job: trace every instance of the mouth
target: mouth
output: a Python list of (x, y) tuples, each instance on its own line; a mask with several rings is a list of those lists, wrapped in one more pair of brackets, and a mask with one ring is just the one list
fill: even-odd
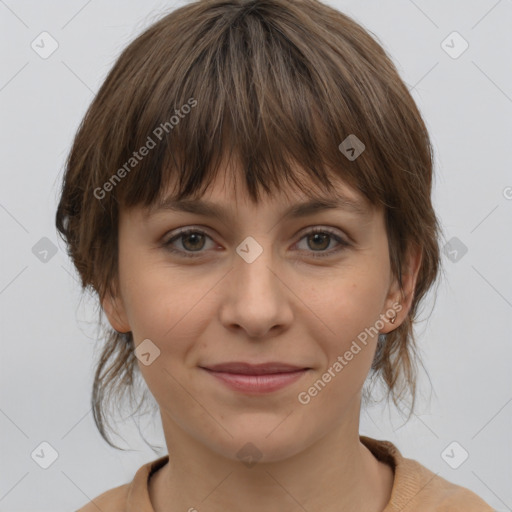
[(251, 364), (243, 362), (231, 362), (207, 366), (207, 367), (200, 366), (200, 368), (208, 373), (223, 384), (236, 391), (251, 394), (257, 394), (273, 392), (283, 388), (295, 382), (305, 375), (312, 368), (286, 364), (287, 363), (274, 362), (259, 364)]

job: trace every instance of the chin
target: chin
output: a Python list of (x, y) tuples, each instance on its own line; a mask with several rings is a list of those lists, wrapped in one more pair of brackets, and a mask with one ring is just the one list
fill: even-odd
[(305, 432), (299, 426), (292, 423), (285, 425), (286, 421), (281, 418), (276, 421), (263, 421), (257, 425), (255, 423), (244, 425), (239, 424), (235, 427), (226, 424), (226, 429), (233, 437), (226, 434), (216, 441), (210, 438), (207, 442), (209, 448), (225, 458), (235, 461), (245, 462), (248, 467), (257, 463), (266, 463), (282, 461), (294, 456), (314, 442), (305, 437)]

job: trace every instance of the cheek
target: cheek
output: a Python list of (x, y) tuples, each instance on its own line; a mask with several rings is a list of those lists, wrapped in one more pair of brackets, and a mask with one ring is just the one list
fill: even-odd
[(143, 364), (142, 359), (138, 361), (140, 371), (148, 387), (158, 403), (163, 407), (172, 396), (172, 411), (186, 410), (190, 405), (190, 396), (183, 388), (188, 372), (194, 361), (193, 355), (198, 349), (198, 340), (202, 339), (205, 330), (213, 315), (213, 305), (206, 293), (217, 281), (206, 277), (200, 282), (196, 281), (191, 285), (190, 276), (186, 276), (175, 269), (167, 269), (154, 265), (152, 269), (138, 270), (137, 277), (132, 279), (125, 291), (126, 297), (125, 303), (136, 347), (148, 338), (155, 347), (149, 345), (158, 355), (150, 365)]
[(374, 265), (365, 265), (358, 268), (354, 267), (335, 278), (317, 284), (310, 293), (308, 307), (318, 315), (306, 314), (308, 337), (314, 340), (323, 352), (322, 367), (312, 381), (315, 386), (312, 392), (318, 405), (332, 399), (334, 404), (340, 405), (356, 393), (363, 384), (370, 369), (374, 355), (379, 332), (383, 325), (379, 321), (386, 292), (386, 283)]
[(343, 275), (335, 276), (321, 283), (317, 283), (309, 295), (308, 300), (311, 310), (317, 313), (316, 320), (320, 319), (328, 329), (322, 329), (330, 334), (329, 338), (335, 342), (329, 344), (340, 350), (366, 328), (374, 326), (380, 315), (386, 296), (386, 284), (381, 274), (373, 269), (368, 264), (368, 267), (344, 269)]
[(194, 344), (212, 316), (212, 305), (207, 293), (219, 279), (214, 276), (206, 276), (191, 282), (190, 275), (174, 267), (159, 264), (143, 265), (131, 258), (129, 264), (124, 267), (127, 271), (124, 292), (126, 313), (133, 333), (136, 345), (147, 338), (153, 341), (163, 353), (183, 353)]

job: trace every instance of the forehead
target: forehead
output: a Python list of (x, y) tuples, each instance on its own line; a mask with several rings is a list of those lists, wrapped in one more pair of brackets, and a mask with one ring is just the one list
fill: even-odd
[(258, 202), (254, 202), (247, 193), (246, 184), (240, 171), (235, 169), (229, 164), (220, 169), (215, 178), (208, 185), (202, 195), (197, 194), (178, 200), (176, 194), (176, 181), (160, 193), (156, 201), (143, 211), (143, 217), (148, 218), (161, 212), (172, 211), (181, 211), (211, 216), (225, 220), (227, 216), (236, 214), (240, 209), (259, 210), (275, 210), (282, 214), (285, 207), (285, 216), (299, 217), (312, 214), (318, 211), (338, 208), (362, 216), (370, 216), (376, 208), (361, 193), (345, 182), (338, 176), (333, 174), (329, 177), (333, 186), (329, 188), (323, 187), (311, 177), (303, 173), (300, 180), (302, 187), (289, 183), (271, 191), (266, 191), (260, 198)]

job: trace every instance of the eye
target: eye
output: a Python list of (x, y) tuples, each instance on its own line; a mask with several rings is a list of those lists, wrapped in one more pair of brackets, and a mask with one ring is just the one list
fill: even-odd
[[(205, 239), (214, 240), (202, 230), (189, 228), (181, 231), (167, 241), (162, 244), (169, 251), (185, 257), (194, 258), (202, 256), (205, 245)], [(313, 258), (332, 256), (350, 245), (348, 242), (327, 228), (316, 228), (309, 231), (302, 236), (299, 242), (303, 240), (308, 240), (307, 245), (311, 250)], [(324, 250), (330, 246), (333, 240), (338, 243), (338, 247), (332, 250), (326, 251)], [(175, 242), (181, 240), (181, 250), (174, 247)]]
[[(330, 230), (325, 228), (315, 228), (307, 232), (300, 240), (306, 239), (308, 248), (313, 248), (312, 255), (315, 258), (329, 257), (340, 252), (350, 245), (348, 242)], [(336, 241), (338, 243), (338, 247), (333, 250), (325, 251), (324, 249), (330, 245), (332, 240)]]
[[(197, 229), (186, 229), (183, 230), (163, 244), (166, 249), (173, 253), (177, 253), (184, 256), (193, 258), (196, 257), (201, 256), (201, 250), (204, 246), (205, 237), (211, 239), (205, 232)], [(181, 246), (186, 250), (184, 251), (173, 247), (174, 242), (181, 239)], [(198, 253), (200, 254), (193, 254)]]

